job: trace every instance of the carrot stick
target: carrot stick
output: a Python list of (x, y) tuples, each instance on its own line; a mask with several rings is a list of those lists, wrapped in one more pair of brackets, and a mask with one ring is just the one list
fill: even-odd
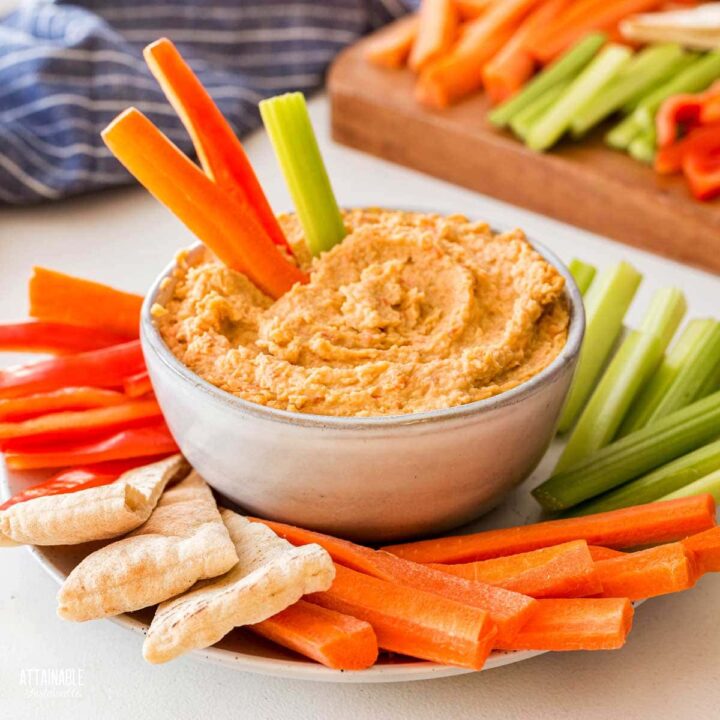
[(507, 650), (540, 650), (559, 651), (616, 649), (622, 647), (632, 626), (633, 606), (627, 598), (602, 598), (596, 599), (584, 598), (582, 599), (547, 599), (538, 601), (538, 610), (511, 642), (497, 646)]
[(121, 341), (138, 337), (140, 312), (143, 301), (142, 296), (121, 291), (105, 285), (41, 267), (34, 267), (29, 283), (30, 316), (42, 321), (55, 322), (97, 328), (102, 332), (116, 333), (122, 337)]
[(486, 14), (490, 8), (498, 2), (498, 0), (455, 0), (455, 4), (461, 19), (463, 20), (474, 19)]
[(713, 572), (720, 572), (720, 528), (716, 527), (709, 530), (691, 536), (682, 541), (686, 550), (694, 556), (698, 573)]
[(137, 398), (147, 394), (153, 391), (153, 388), (149, 376), (147, 372), (141, 372), (124, 379), (123, 384), (124, 394), (131, 398)]
[(133, 175), (159, 200), (164, 204), (230, 268), (245, 273), (263, 292), (276, 299), (286, 292), (297, 282), (306, 282), (306, 275), (282, 256), (255, 216), (221, 190), (173, 144), (138, 110), (130, 108), (117, 117), (101, 134), (110, 149)]
[(386, 551), (408, 560), (425, 563), (433, 562), (456, 563), (505, 556), (584, 538), (591, 545), (604, 545), (614, 548), (624, 548), (678, 540), (715, 526), (715, 504), (712, 496), (707, 494), (674, 500), (651, 503), (593, 515), (549, 521), (536, 524), (489, 531), (461, 536), (447, 537), (385, 547)]
[(625, 554), (621, 551), (601, 546), (593, 545), (589, 545), (589, 551), (594, 562), (614, 558), (621, 557)]
[(484, 583), (464, 579), (421, 565), (401, 560), (395, 556), (352, 543), (348, 541), (277, 522), (258, 520), (295, 545), (316, 543), (324, 547), (336, 562), (360, 572), (400, 585), (440, 595), (455, 601), (487, 611), (491, 619), (497, 627), (498, 636), (512, 637), (532, 613), (536, 601), (526, 596)]
[(290, 252), (290, 247), (239, 139), (203, 85), (169, 39), (161, 38), (145, 48), (143, 52), (146, 63), (181, 120), (191, 138), (202, 167), (210, 178), (216, 182), (220, 189), (242, 205), (246, 213), (254, 214), (273, 242)]
[(70, 387), (50, 392), (0, 400), (0, 421), (8, 421), (17, 422), (49, 413), (74, 410), (80, 410), (117, 405), (124, 403), (127, 399), (122, 393), (111, 390), (89, 387)]
[(632, 600), (637, 600), (685, 590), (693, 586), (697, 578), (693, 559), (680, 542), (674, 542), (637, 552), (624, 554), (623, 556), (601, 560), (595, 563), (595, 568), (603, 588), (601, 597), (626, 597)]
[(458, 29), (458, 14), (454, 4), (454, 0), (422, 0), (419, 11), (419, 24), (416, 38), (412, 46), (408, 62), (409, 66), (413, 71), (418, 72), (429, 63), (446, 53), (450, 48), (455, 39)]
[(455, 565), (431, 564), (432, 568), (475, 581), (479, 581), (537, 598), (581, 597), (599, 594), (602, 590), (587, 543), (583, 539), (506, 557)]
[(503, 46), (512, 36), (516, 23), (540, 0), (504, 0), (492, 6), (486, 15), (467, 24), (464, 29), (461, 38), (450, 53), (427, 66), (420, 75), (416, 92), (419, 101), (431, 107), (443, 108), (477, 90), (482, 86), (482, 68)]
[(418, 32), (419, 20), (417, 15), (413, 14), (400, 19), (372, 36), (365, 47), (365, 56), (368, 61), (378, 66), (397, 70), (405, 65)]
[(483, 68), (483, 84), (493, 103), (502, 102), (517, 92), (533, 74), (535, 67), (535, 60), (529, 49), (536, 36), (546, 28), (548, 24), (564, 10), (572, 0), (545, 0), (525, 19), (508, 42)]
[(379, 646), (383, 649), (431, 661), (475, 669), (481, 669), (495, 642), (496, 630), (486, 611), (429, 592), (407, 587), (356, 572), (341, 565), (336, 565), (336, 576), (329, 591), (307, 595), (308, 600), (331, 610), (347, 614), (370, 623), (375, 631)]
[(301, 600), (283, 611), (260, 623), (248, 627), (254, 632), (276, 643), (314, 660), (330, 668), (342, 670), (361, 670), (372, 666), (378, 657), (378, 645), (374, 630), (369, 623), (350, 616)]
[(580, 0), (567, 13), (560, 15), (556, 22), (551, 25), (543, 36), (537, 39), (534, 48), (534, 54), (542, 64), (546, 64), (592, 30), (605, 29), (614, 25), (628, 15), (653, 9), (661, 4), (661, 0)]

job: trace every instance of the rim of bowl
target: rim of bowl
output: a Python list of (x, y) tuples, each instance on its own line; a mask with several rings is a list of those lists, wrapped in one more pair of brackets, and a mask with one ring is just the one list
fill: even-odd
[[(143, 302), (140, 325), (143, 345), (157, 355), (164, 367), (182, 380), (216, 401), (248, 415), (277, 422), (307, 427), (329, 427), (355, 430), (399, 427), (418, 424), (437, 423), (454, 420), (515, 404), (532, 395), (543, 385), (554, 379), (579, 353), (585, 330), (585, 315), (581, 294), (569, 270), (554, 252), (535, 240), (528, 238), (531, 246), (560, 272), (565, 280), (565, 293), (570, 309), (570, 322), (567, 340), (561, 351), (551, 363), (530, 379), (511, 389), (497, 395), (477, 401), (448, 408), (407, 414), (360, 417), (333, 416), (296, 412), (274, 408), (247, 401), (210, 383), (182, 363), (168, 348), (152, 318), (151, 309), (165, 279), (171, 276), (177, 264), (174, 259), (166, 266), (151, 286)], [(188, 248), (190, 254), (196, 253), (204, 245), (198, 241)], [(508, 230), (491, 224), (492, 232), (507, 232)], [(427, 210), (412, 210), (412, 212), (434, 212)]]

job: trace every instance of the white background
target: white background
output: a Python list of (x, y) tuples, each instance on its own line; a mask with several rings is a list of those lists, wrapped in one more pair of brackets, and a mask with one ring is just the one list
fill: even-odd
[[(236, 672), (185, 658), (160, 667), (147, 666), (141, 658), (141, 637), (105, 621), (74, 625), (55, 618), (55, 584), (22, 548), (0, 550), (0, 718), (92, 718), (189, 719), (214, 717), (319, 719), (324, 718), (392, 718), (396, 720), (435, 718), (586, 720), (692, 718), (714, 718), (720, 715), (720, 577), (705, 577), (694, 590), (678, 596), (654, 599), (639, 608), (628, 644), (622, 651), (546, 655), (512, 666), (462, 677), (392, 685), (332, 685), (283, 680)], [(30, 209), (0, 209), (0, 320), (21, 319), (26, 313), (25, 286), (32, 264), (41, 264), (142, 292), (177, 249), (191, 240), (186, 230), (140, 189), (127, 189)], [(326, 103), (321, 98), (311, 106), (337, 196), (343, 205), (378, 205), (460, 211), (500, 226), (520, 226), (566, 260), (575, 255), (603, 266), (625, 257), (647, 275), (634, 308), (643, 307), (653, 288), (677, 283), (687, 291), (693, 315), (719, 315), (720, 281), (713, 277), (628, 248), (538, 216), (334, 145), (328, 139)], [(84, 671), (78, 698), (34, 698), (21, 682), (23, 669), (70, 668)], [(262, 134), (255, 134), (245, 144), (275, 208), (291, 207), (269, 147)]]

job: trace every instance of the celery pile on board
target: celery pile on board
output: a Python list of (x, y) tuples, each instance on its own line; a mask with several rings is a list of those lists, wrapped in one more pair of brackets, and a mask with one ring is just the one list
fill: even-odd
[(308, 245), (313, 255), (329, 250), (345, 237), (346, 231), (319, 148), (302, 93), (294, 92), (261, 101), (259, 107), (262, 119), (269, 136), (295, 206)]
[(524, 141), (535, 123), (547, 112), (564, 93), (570, 83), (563, 81), (548, 89), (545, 93), (528, 105), (522, 110), (516, 113), (509, 123), (510, 127), (516, 135)]
[(592, 391), (607, 359), (621, 331), (624, 317), (643, 278), (632, 266), (623, 261), (617, 265), (602, 272), (595, 278), (584, 299), (586, 315), (586, 332), (573, 382), (559, 422), (559, 432), (567, 432), (574, 424)]
[(683, 293), (675, 288), (665, 288), (656, 293), (639, 329), (630, 332), (624, 339), (595, 388), (574, 429), (555, 468), (555, 473), (571, 467), (591, 453), (609, 444), (615, 436), (622, 421), (636, 396), (658, 366), (687, 309), (687, 305)]
[(652, 425), (641, 429), (593, 453), (571, 468), (550, 478), (532, 491), (533, 496), (546, 509), (552, 511), (565, 510), (620, 485), (698, 448), (716, 439), (720, 425), (720, 391), (711, 395), (665, 417)]
[(720, 505), (720, 470), (708, 474), (702, 478), (660, 498), (661, 501), (696, 496), (694, 495), (708, 494), (712, 495), (716, 503)]

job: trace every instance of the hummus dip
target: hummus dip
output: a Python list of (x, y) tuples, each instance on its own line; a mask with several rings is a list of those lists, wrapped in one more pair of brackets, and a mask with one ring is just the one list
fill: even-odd
[(531, 379), (556, 357), (566, 342), (569, 317), (562, 275), (530, 246), (521, 230), (495, 235), (486, 224), (468, 221), (465, 217), (366, 209), (344, 213), (348, 236), (330, 251), (311, 261), (296, 217), (287, 214), (279, 218), (300, 265), (311, 273), (309, 284), (295, 286), (276, 302), (262, 293), (242, 274), (224, 267), (206, 252), (199, 262), (189, 263), (186, 253), (180, 255), (171, 299), (152, 310), (161, 334), (176, 357), (207, 381), (247, 401), (283, 410), (345, 417), (395, 415), (453, 407), (497, 395)]

